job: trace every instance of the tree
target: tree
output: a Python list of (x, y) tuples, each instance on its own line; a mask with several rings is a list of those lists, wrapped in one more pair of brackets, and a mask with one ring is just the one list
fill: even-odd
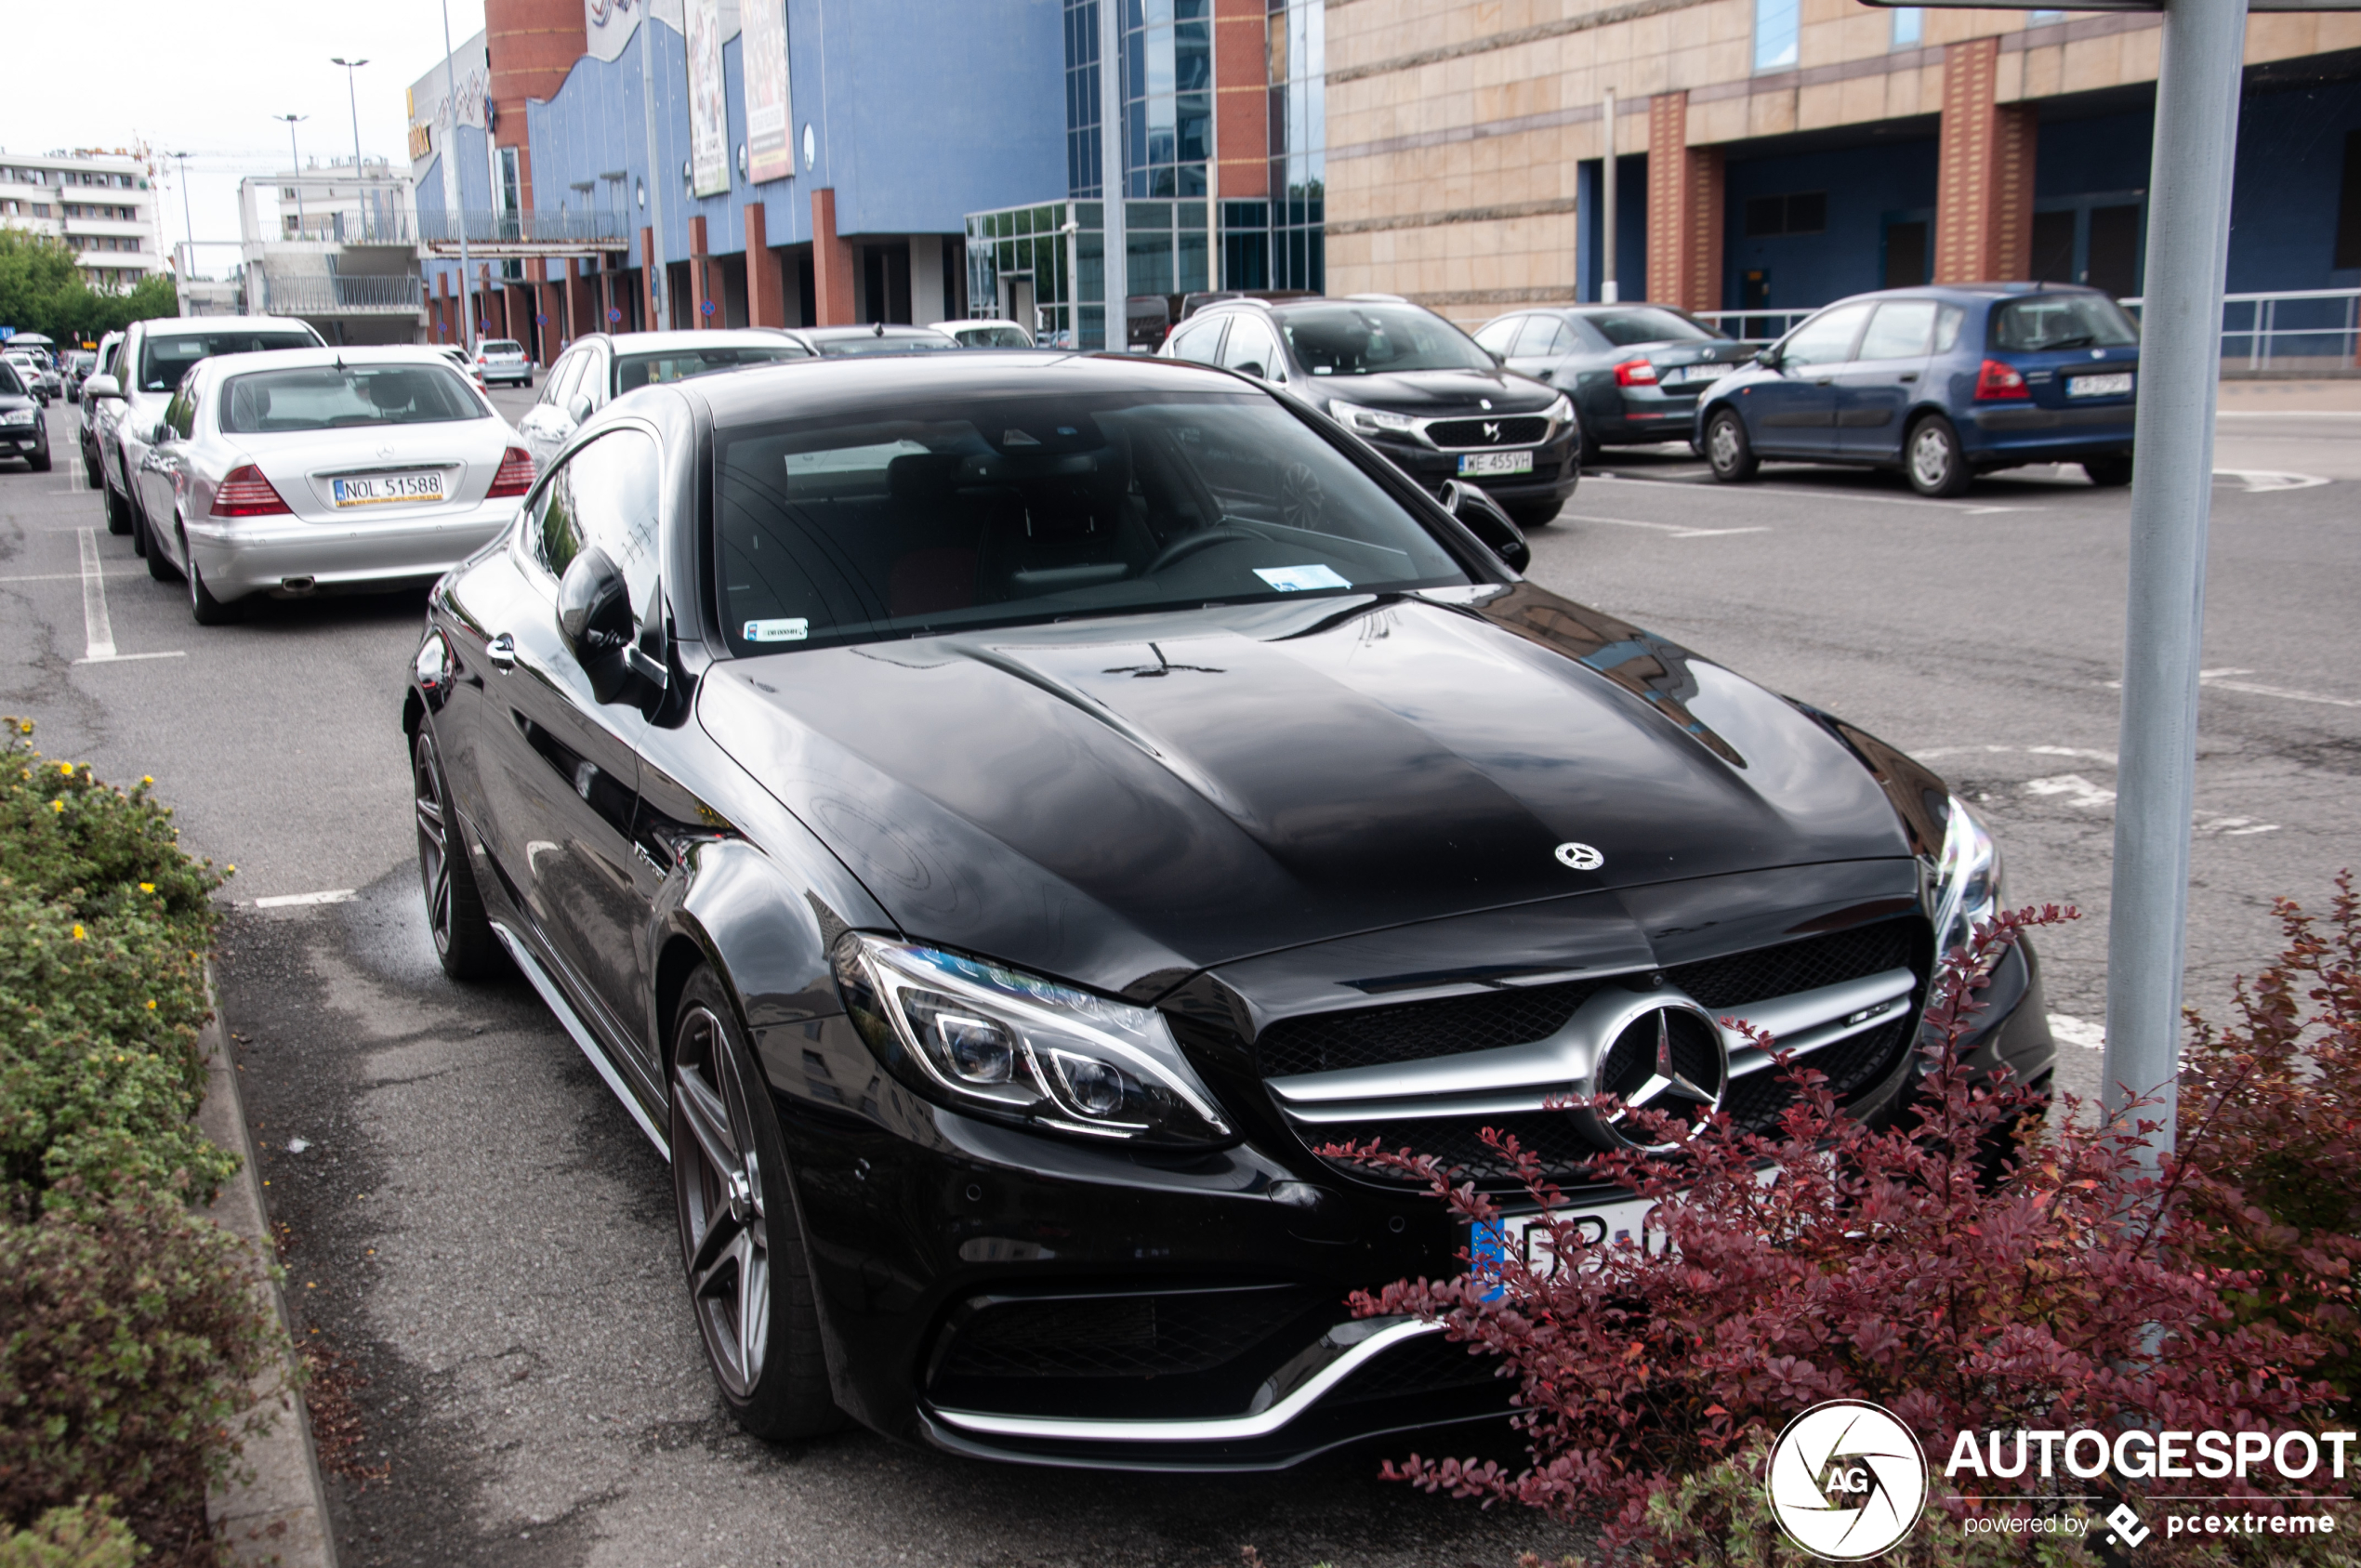
[(92, 290), (79, 270), (73, 250), (55, 236), (0, 226), (0, 323), (44, 334), (62, 344), (120, 329), (132, 321), (177, 314), (178, 303), (174, 280), (164, 274), (151, 275), (125, 295), (106, 295)]

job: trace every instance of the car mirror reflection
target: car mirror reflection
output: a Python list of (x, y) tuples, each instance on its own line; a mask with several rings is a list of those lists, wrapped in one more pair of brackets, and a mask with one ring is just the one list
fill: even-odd
[(1490, 495), (1479, 488), (1455, 480), (1444, 482), (1441, 497), (1446, 508), (1511, 570), (1522, 573), (1530, 563), (1531, 548), (1524, 534)]

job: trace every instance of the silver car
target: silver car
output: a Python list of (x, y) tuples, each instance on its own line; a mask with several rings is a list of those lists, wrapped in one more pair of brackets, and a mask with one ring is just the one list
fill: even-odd
[[(86, 403), (95, 403), (100, 484), (111, 533), (131, 532), (135, 553), (151, 557), (150, 544), (166, 521), (141, 512), (137, 477), (148, 460), (165, 405), (191, 367), (211, 355), (323, 345), (321, 336), (309, 323), (291, 318), (257, 317), (148, 318), (130, 323), (117, 349), (112, 374), (92, 376), (84, 386)], [(168, 582), (177, 574), (167, 560), (156, 555), (148, 562), (151, 575)]]
[(151, 520), (151, 561), (162, 558), (185, 577), (192, 615), (206, 626), (234, 618), (240, 601), (257, 594), (297, 596), (356, 586), (380, 587), (432, 580), (509, 526), (534, 477), (534, 465), (515, 432), (470, 381), (432, 348), (401, 346), (288, 350), (215, 356), (195, 366), (170, 400), (152, 452), (138, 474), (139, 511)]
[(475, 369), (478, 379), (487, 385), (499, 382), (530, 389), (534, 383), (534, 367), (532, 360), (521, 343), (508, 339), (483, 339), (478, 343), (475, 357)]

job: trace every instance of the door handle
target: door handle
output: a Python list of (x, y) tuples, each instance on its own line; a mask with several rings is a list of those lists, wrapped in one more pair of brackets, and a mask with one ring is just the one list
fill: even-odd
[(1537, 378), (1545, 383), (1553, 381), (1554, 371), (1550, 370), (1543, 370), (1537, 374)]
[(513, 636), (504, 632), (493, 638), (486, 645), (486, 658), (495, 669), (506, 672), (513, 669), (516, 663), (516, 652)]
[(1815, 377), (1813, 383), (1816, 386), (1827, 386), (1832, 384), (1834, 380), (1833, 376)]
[(1906, 384), (1915, 382), (1918, 378), (1917, 373), (1901, 374), (1897, 378), (1900, 383)]

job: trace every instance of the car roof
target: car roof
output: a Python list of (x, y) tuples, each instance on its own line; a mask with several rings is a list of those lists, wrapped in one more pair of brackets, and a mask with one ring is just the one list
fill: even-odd
[(596, 339), (605, 339), (617, 353), (657, 351), (666, 349), (705, 346), (753, 346), (776, 344), (784, 338), (792, 343), (793, 337), (782, 329), (751, 327), (669, 330), (611, 334), (587, 334), (574, 340), (576, 346)]
[(866, 402), (901, 407), (916, 397), (966, 398), (1050, 392), (1122, 393), (1180, 389), (1256, 395), (1253, 384), (1231, 374), (1186, 361), (1154, 356), (1049, 349), (1009, 349), (993, 353), (860, 356), (746, 367), (725, 376), (675, 384), (684, 391), (692, 389), (709, 409), (717, 427), (735, 427), (784, 417), (854, 411)]
[(261, 315), (209, 316), (145, 319), (132, 325), (145, 329), (148, 336), (197, 336), (224, 331), (268, 329), (314, 332), (308, 323), (296, 318)]
[(448, 360), (439, 348), (418, 345), (346, 346), (259, 350), (210, 356), (200, 362), (200, 368), (212, 367), (216, 374), (238, 374), (259, 370), (336, 365), (365, 365), (407, 363), (448, 366)]
[(930, 330), (949, 333), (965, 328), (1005, 326), (1025, 330), (1021, 323), (1008, 318), (964, 318), (941, 321), (930, 324)]
[(918, 339), (936, 338), (948, 339), (948, 335), (930, 326), (920, 326), (905, 323), (871, 323), (822, 326), (792, 329), (793, 335), (815, 341), (864, 336), (903, 337)]

